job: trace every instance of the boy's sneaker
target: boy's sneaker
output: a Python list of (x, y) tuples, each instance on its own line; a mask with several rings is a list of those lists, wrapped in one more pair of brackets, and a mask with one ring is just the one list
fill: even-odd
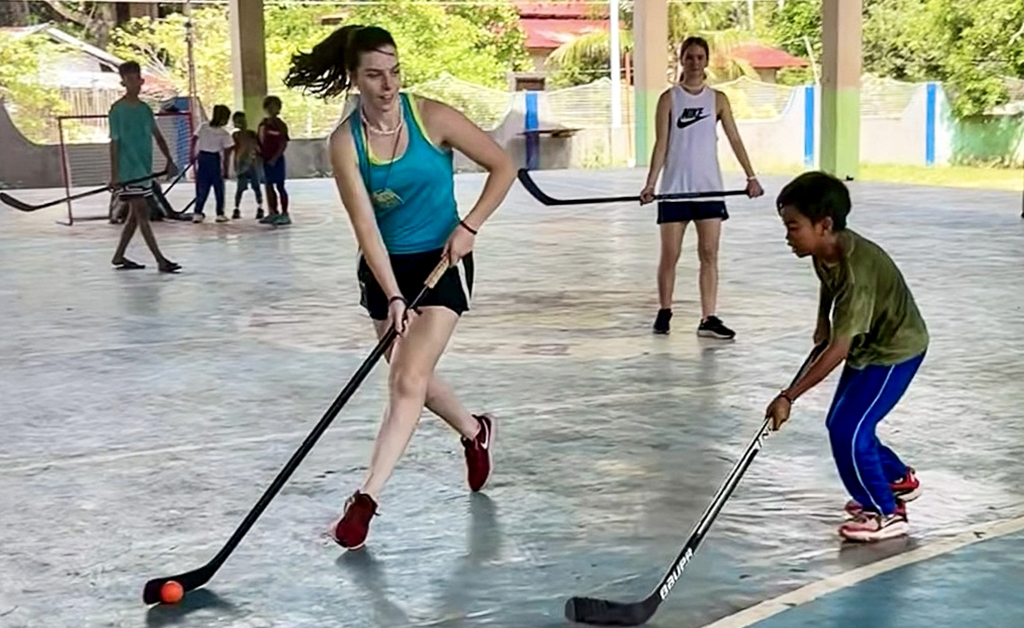
[(258, 219), (261, 224), (274, 224), (279, 214), (276, 212), (269, 212), (263, 217)]
[(216, 222), (219, 223), (224, 223), (229, 221), (229, 220), (226, 215), (222, 214), (217, 214), (216, 218)]
[(668, 334), (670, 329), (670, 320), (672, 316), (672, 310), (668, 308), (659, 309), (653, 326), (653, 333), (658, 334)]
[(882, 515), (876, 512), (864, 511), (852, 520), (845, 523), (839, 528), (839, 534), (846, 539), (852, 541), (869, 543), (908, 535), (910, 529), (905, 506), (902, 502), (897, 502), (897, 510), (890, 515)]
[(702, 337), (708, 337), (722, 339), (733, 339), (735, 335), (734, 331), (726, 327), (717, 316), (712, 315), (701, 321), (698, 327), (697, 334)]
[(195, 223), (201, 223), (204, 221), (205, 217), (206, 216), (202, 213), (198, 213), (198, 212), (193, 214), (193, 218), (192, 222)]
[(278, 225), (290, 225), (291, 223), (290, 215), (285, 213), (281, 213), (276, 216), (276, 220), (271, 224)]
[(262, 220), (264, 217), (264, 211), (262, 207), (258, 207), (255, 217), (256, 220)]
[(241, 213), (239, 208), (235, 208), (232, 215), (232, 219), (234, 220), (241, 219)]
[(368, 534), (369, 525), (372, 518), (377, 513), (377, 503), (368, 495), (357, 491), (346, 501), (343, 516), (334, 526), (331, 535), (335, 542), (349, 550), (356, 550), (362, 547)]
[(907, 468), (906, 475), (890, 485), (895, 497), (905, 502), (912, 501), (921, 495), (920, 483), (913, 468), (908, 466)]
[[(920, 487), (920, 483), (913, 468), (908, 465), (906, 475), (890, 485), (894, 495), (898, 501), (905, 502), (909, 502), (918, 498), (923, 490)], [(863, 506), (854, 500), (849, 500), (845, 506), (845, 511), (851, 515), (856, 516), (864, 510)]]
[(467, 468), (467, 479), (470, 489), (475, 492), (483, 489), (488, 482), (492, 471), (492, 457), (491, 453), (495, 436), (494, 421), (489, 415), (473, 415), (479, 423), (481, 428), (476, 436), (471, 440), (464, 438), (460, 439), (464, 448)]

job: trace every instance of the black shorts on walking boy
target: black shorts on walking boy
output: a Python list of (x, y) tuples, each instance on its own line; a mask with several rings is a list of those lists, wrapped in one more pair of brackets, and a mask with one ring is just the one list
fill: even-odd
[[(468, 310), (472, 292), (474, 270), (472, 253), (468, 253), (457, 265), (450, 268), (421, 302), (420, 306), (440, 306), (448, 308), (459, 315)], [(390, 256), (392, 268), (400, 291), (407, 301), (411, 303), (422, 289), (426, 280), (440, 261), (443, 248), (430, 251), (411, 254), (396, 254)], [(373, 320), (387, 320), (389, 307), (388, 298), (374, 276), (365, 258), (361, 256), (359, 261), (358, 278), (361, 289), (361, 303)]]
[(724, 201), (659, 201), (658, 208), (657, 224), (696, 221), (694, 220), (716, 219), (727, 220), (729, 216)]

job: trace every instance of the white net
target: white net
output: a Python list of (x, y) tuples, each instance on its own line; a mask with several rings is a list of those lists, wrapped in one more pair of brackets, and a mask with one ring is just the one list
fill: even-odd
[(866, 74), (862, 78), (860, 93), (860, 110), (862, 118), (873, 117), (899, 118), (905, 112), (919, 87), (918, 83), (908, 83)]
[(735, 80), (724, 83), (715, 84), (714, 87), (727, 95), (735, 118), (739, 120), (770, 119), (779, 117), (784, 113), (792, 98), (796, 88), (792, 86), (782, 85), (754, 80), (748, 77), (741, 77)]
[[(82, 115), (59, 117), (61, 167), (66, 191), (70, 197), (76, 189), (102, 186), (110, 182), (110, 143), (108, 119), (106, 115)], [(191, 131), (192, 122), (188, 113), (174, 112), (155, 113), (156, 124), (167, 144), (170, 152), (179, 171), (184, 170), (190, 161)], [(108, 218), (110, 197), (106, 196), (103, 206), (107, 211), (97, 213), (97, 197), (68, 202), (68, 224), (73, 224), (75, 220), (95, 220)], [(167, 166), (166, 159), (154, 140), (153, 145), (153, 172), (162, 172)]]
[(502, 123), (512, 107), (514, 94), (461, 80), (447, 74), (444, 74), (437, 79), (410, 87), (409, 92), (443, 102), (459, 110), (484, 130), (492, 130)]
[[(71, 189), (82, 187), (92, 187), (104, 185), (110, 181), (109, 124), (106, 115), (89, 115), (85, 116), (69, 116), (60, 118), (61, 137), (60, 141), (66, 186)], [(188, 113), (156, 113), (156, 123), (180, 171), (189, 161), (191, 126)], [(153, 148), (153, 171), (158, 172), (166, 168), (166, 160), (154, 141)]]

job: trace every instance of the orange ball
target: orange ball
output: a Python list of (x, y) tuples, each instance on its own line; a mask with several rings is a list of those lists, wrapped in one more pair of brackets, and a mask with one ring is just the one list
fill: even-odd
[(184, 595), (184, 590), (181, 584), (172, 580), (167, 582), (161, 587), (160, 594), (161, 602), (165, 604), (176, 604), (181, 601)]

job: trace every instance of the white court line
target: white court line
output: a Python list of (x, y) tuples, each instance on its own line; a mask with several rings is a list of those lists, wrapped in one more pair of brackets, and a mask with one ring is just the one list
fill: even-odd
[(780, 613), (887, 572), (936, 557), (982, 541), (996, 538), (1024, 530), (1024, 515), (1006, 520), (976, 525), (957, 535), (941, 539), (918, 548), (807, 585), (718, 620), (702, 628), (746, 628)]

